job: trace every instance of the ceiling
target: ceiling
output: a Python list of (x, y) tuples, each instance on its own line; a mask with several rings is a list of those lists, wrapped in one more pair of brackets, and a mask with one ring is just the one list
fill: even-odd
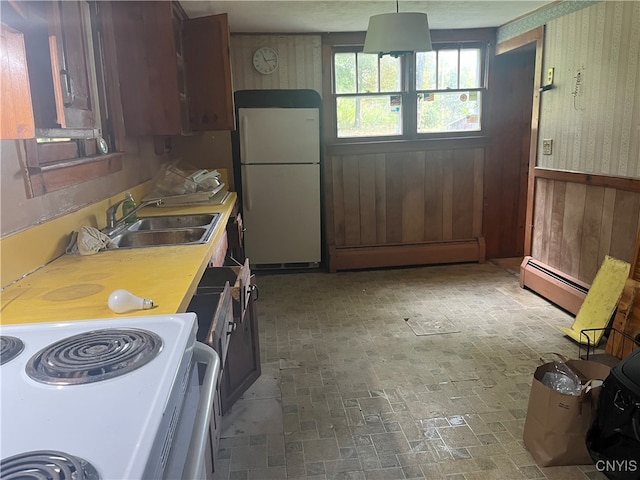
[[(181, 4), (190, 18), (221, 13), (228, 13), (231, 33), (312, 33), (366, 31), (370, 15), (395, 12), (397, 3), (392, 0), (339, 0), (321, 1), (307, 0), (273, 1), (255, 0), (251, 1), (219, 0), (202, 1), (198, 0), (182, 0)], [(422, 12), (428, 14), (430, 29), (453, 29), (487, 27), (497, 27), (554, 1), (505, 0), (437, 1), (399, 1), (397, 9), (401, 12)]]

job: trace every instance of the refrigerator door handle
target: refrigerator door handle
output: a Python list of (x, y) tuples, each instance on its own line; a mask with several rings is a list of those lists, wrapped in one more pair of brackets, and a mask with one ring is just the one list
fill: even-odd
[[(241, 132), (242, 150), (242, 160), (245, 164), (249, 157), (248, 154), (248, 126), (249, 122), (247, 117), (243, 116), (241, 120), (241, 124), (242, 128)], [(245, 175), (245, 185), (243, 189), (243, 193), (244, 205), (247, 210), (251, 210), (252, 207), (251, 202), (251, 189), (249, 185), (249, 175)]]
[(249, 124), (247, 116), (243, 116), (241, 120), (242, 147), (243, 151), (243, 163), (247, 163), (247, 159), (249, 158), (248, 151), (248, 138), (249, 134), (248, 129), (248, 124)]
[(249, 182), (250, 175), (246, 173), (244, 181), (243, 192), (244, 206), (248, 211), (252, 209), (251, 194), (251, 188)]

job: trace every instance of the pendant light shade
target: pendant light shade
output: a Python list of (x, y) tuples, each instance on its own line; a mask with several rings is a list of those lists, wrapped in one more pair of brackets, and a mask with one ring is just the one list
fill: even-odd
[(380, 56), (387, 54), (397, 57), (402, 54), (411, 52), (432, 51), (432, 46), (427, 16), (423, 13), (398, 12), (370, 16), (363, 52), (367, 53), (376, 53)]

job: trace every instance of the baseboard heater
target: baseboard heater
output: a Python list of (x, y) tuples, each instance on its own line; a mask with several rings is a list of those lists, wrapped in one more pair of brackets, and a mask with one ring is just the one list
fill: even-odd
[(526, 256), (520, 266), (520, 286), (531, 290), (564, 309), (575, 315), (579, 310), (589, 289), (589, 285), (574, 278), (529, 256)]
[(329, 271), (374, 268), (466, 262), (478, 262), (483, 263), (485, 259), (485, 247), (484, 236), (472, 239), (459, 241), (396, 245), (385, 245), (362, 247), (329, 247)]

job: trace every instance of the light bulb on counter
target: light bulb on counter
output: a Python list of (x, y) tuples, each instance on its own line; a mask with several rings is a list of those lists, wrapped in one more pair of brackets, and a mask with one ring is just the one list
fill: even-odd
[(108, 298), (108, 307), (116, 313), (124, 313), (135, 310), (151, 309), (154, 305), (153, 300), (139, 297), (124, 289), (117, 289), (110, 294)]

